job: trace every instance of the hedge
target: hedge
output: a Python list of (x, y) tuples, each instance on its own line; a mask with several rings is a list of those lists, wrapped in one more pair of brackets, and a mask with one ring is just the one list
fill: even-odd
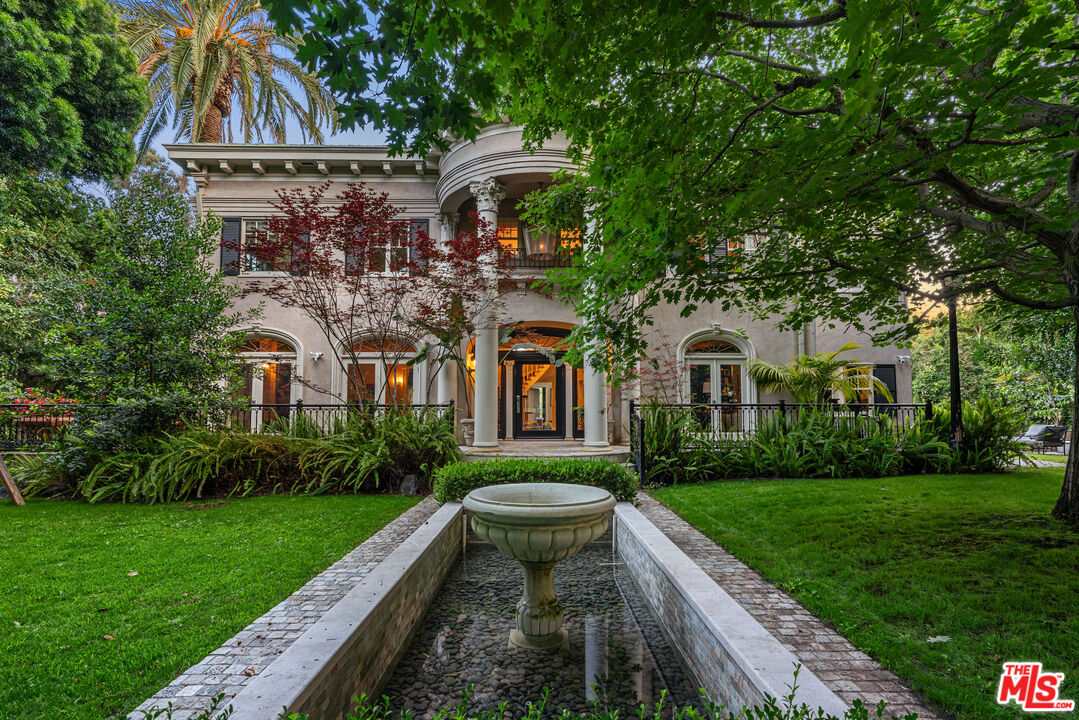
[(539, 483), (544, 482), (589, 485), (606, 489), (619, 501), (633, 501), (639, 486), (636, 475), (621, 464), (601, 459), (577, 458), (554, 459), (506, 458), (448, 464), (438, 469), (433, 476), (433, 496), (440, 503), (461, 499), (474, 489), (487, 486), (515, 483)]

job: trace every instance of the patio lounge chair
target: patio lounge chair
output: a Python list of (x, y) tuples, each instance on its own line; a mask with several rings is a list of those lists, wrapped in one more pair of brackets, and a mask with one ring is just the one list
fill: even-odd
[(1041, 424), (1034, 424), (1024, 434), (1015, 438), (1015, 440), (1028, 446), (1031, 450), (1036, 452), (1059, 448), (1063, 448), (1067, 427)]

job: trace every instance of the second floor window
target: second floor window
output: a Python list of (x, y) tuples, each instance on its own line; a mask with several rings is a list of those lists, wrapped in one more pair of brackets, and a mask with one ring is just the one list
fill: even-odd
[(357, 240), (355, 248), (346, 248), (344, 261), (346, 274), (353, 275), (373, 274), (378, 275), (409, 275), (414, 265), (419, 266), (423, 264), (423, 258), (416, 257), (416, 250), (419, 245), (420, 233), (427, 234), (429, 221), (425, 219), (414, 219), (389, 228), (383, 238)]
[(244, 218), (241, 239), (242, 269), (243, 274), (274, 272), (289, 272), (291, 263), (291, 254), (287, 248), (274, 248), (273, 254), (267, 254), (264, 249), (260, 251), (259, 244), (263, 243), (263, 248), (274, 243), (266, 243), (270, 240), (269, 229), (269, 221), (265, 219), (250, 219)]
[(518, 255), (520, 246), (520, 227), (518, 221), (514, 220), (508, 221), (499, 221), (497, 229), (497, 237), (505, 252), (511, 255)]

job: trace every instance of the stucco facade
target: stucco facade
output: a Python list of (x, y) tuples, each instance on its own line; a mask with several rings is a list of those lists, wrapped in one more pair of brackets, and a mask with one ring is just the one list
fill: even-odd
[[(629, 403), (642, 393), (639, 385), (612, 389), (601, 372), (551, 363), (541, 351), (582, 321), (573, 308), (528, 288), (530, 280), (543, 276), (545, 266), (559, 263), (557, 248), (522, 224), (516, 226), (518, 201), (562, 170), (572, 170), (563, 139), (556, 138), (532, 154), (523, 149), (520, 129), (496, 124), (483, 130), (474, 141), (459, 141), (446, 152), (418, 159), (390, 157), (384, 147), (199, 144), (166, 145), (169, 155), (196, 185), (196, 210), (226, 219), (226, 233), (240, 234), (272, 214), (277, 190), (361, 181), (387, 196), (406, 219), (424, 224), (435, 239), (448, 237), (471, 212), (520, 234), (518, 260), (511, 274), (518, 288), (502, 295), (495, 315), (462, 355), (469, 357), (468, 379), (448, 365), (439, 373), (431, 363), (410, 367), (357, 367), (357, 374), (368, 373), (383, 402), (389, 392), (401, 392), (392, 399), (419, 403), (457, 401), (459, 418), (475, 422), (475, 448), (493, 450), (514, 438), (579, 439), (587, 449), (602, 449), (610, 442), (621, 442)], [(706, 305), (684, 318), (679, 307), (656, 307), (654, 325), (646, 330), (648, 343), (673, 368), (666, 378), (651, 378), (668, 399), (737, 403), (769, 402), (778, 399), (756, 390), (744, 367), (752, 357), (782, 363), (795, 354), (833, 351), (852, 339), (862, 346), (856, 359), (875, 365), (877, 375), (894, 388), (895, 402), (911, 403), (910, 363), (906, 351), (896, 347), (873, 347), (869, 338), (849, 329), (812, 325), (797, 332), (778, 330), (774, 324)], [(348, 381), (338, 354), (314, 323), (299, 311), (272, 303), (264, 304), (261, 323), (247, 329), (254, 340), (247, 350), (251, 362), (263, 362), (269, 370), (251, 379), (249, 390), (255, 402), (337, 403), (346, 400)], [(498, 325), (524, 322), (541, 342), (499, 349)], [(250, 296), (236, 301), (240, 310), (265, 300)], [(240, 273), (229, 281), (249, 285), (251, 273)]]

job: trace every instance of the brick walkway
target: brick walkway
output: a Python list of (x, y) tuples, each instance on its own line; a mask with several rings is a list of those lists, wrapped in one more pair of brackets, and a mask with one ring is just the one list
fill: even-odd
[(400, 516), (261, 617), (245, 628), (197, 664), (184, 671), (170, 684), (136, 708), (128, 717), (143, 720), (143, 711), (155, 707), (164, 708), (171, 702), (174, 709), (173, 720), (187, 720), (207, 708), (215, 694), (225, 693), (222, 710), (251, 678), (256, 676), (367, 575), (372, 568), (384, 559), (405, 539), (431, 516), (439, 505), (429, 497)]
[(798, 657), (800, 661), (848, 704), (858, 697), (870, 706), (882, 699), (888, 704), (886, 717), (916, 713), (921, 720), (941, 720), (944, 716), (930, 709), (923, 698), (866, 654), (858, 650), (835, 630), (701, 533), (661, 503), (642, 493), (638, 498), (639, 510), (710, 576), (774, 636)]

